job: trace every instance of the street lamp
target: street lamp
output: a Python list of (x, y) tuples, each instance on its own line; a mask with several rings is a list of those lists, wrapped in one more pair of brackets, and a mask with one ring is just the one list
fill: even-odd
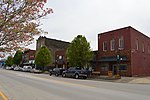
[(121, 77), (121, 73), (120, 66), (120, 62), (122, 59), (118, 53), (117, 56), (117, 65), (118, 63), (117, 72), (117, 76), (118, 74), (120, 78)]
[(120, 56), (121, 55), (117, 54), (117, 75), (119, 71), (119, 68)]

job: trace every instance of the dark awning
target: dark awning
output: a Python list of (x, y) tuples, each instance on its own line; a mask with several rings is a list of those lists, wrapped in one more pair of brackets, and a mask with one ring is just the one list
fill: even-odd
[[(101, 57), (100, 60), (97, 61), (104, 62), (116, 62), (117, 61), (117, 57), (115, 56), (111, 56), (107, 57)], [(127, 61), (127, 57), (125, 56), (120, 56), (120, 61)]]

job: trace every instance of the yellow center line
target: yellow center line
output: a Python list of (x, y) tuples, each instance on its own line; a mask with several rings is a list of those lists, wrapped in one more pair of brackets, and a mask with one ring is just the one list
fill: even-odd
[(0, 95), (3, 99), (4, 100), (8, 100), (8, 99), (4, 93), (0, 91)]

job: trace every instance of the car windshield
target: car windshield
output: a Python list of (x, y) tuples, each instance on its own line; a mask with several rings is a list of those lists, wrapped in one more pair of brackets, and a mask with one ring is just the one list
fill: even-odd
[(81, 68), (80, 67), (76, 67), (77, 70), (81, 70)]
[(54, 68), (53, 71), (58, 70), (60, 69), (58, 68)]

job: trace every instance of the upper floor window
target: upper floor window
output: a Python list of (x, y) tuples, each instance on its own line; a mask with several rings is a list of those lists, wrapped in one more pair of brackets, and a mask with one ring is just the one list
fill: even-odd
[(145, 47), (143, 42), (142, 44), (142, 52), (146, 51), (145, 50)]
[(148, 53), (150, 53), (150, 45), (148, 45)]
[(124, 47), (124, 40), (122, 35), (119, 39), (119, 49), (123, 49)]
[(140, 41), (136, 40), (136, 50), (139, 50), (139, 42)]
[(100, 34), (98, 38), (99, 38), (100, 41)]
[(115, 40), (113, 38), (110, 42), (110, 45), (111, 51), (115, 50)]
[(103, 44), (103, 51), (107, 51), (107, 41), (104, 41)]

